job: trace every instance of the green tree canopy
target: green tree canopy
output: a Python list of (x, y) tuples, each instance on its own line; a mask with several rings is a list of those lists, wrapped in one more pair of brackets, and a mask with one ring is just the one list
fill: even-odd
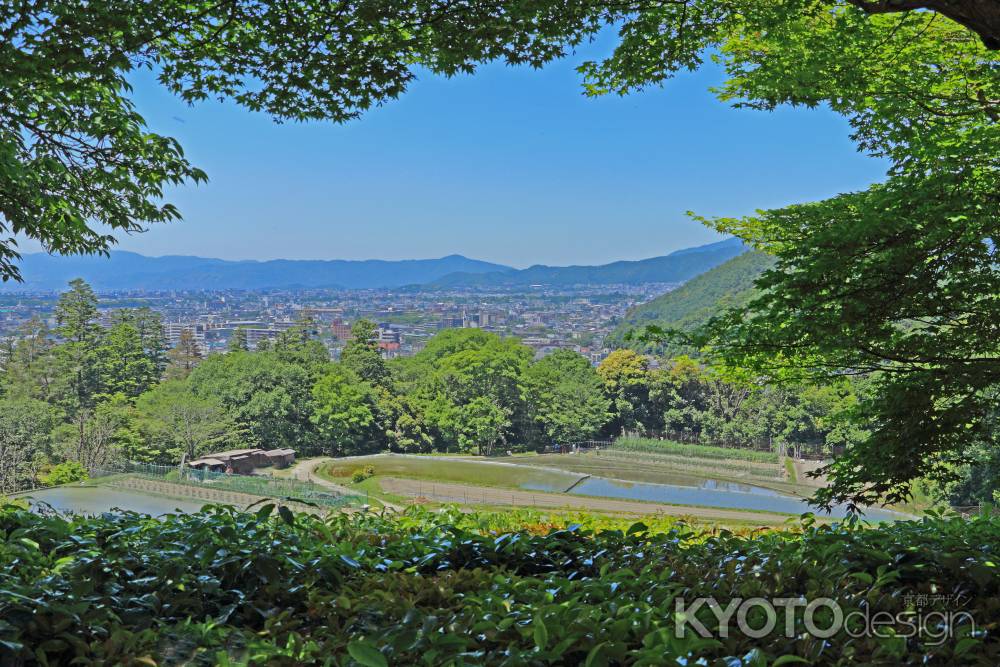
[(227, 342), (227, 350), (231, 352), (249, 351), (249, 347), (246, 328), (244, 327), (237, 327)]
[(180, 333), (177, 344), (167, 352), (166, 356), (170, 363), (167, 369), (167, 375), (172, 378), (186, 378), (191, 372), (202, 360), (205, 356), (191, 329), (185, 328)]
[(197, 397), (217, 400), (239, 427), (247, 445), (268, 448), (290, 447), (301, 453), (317, 453), (319, 445), (316, 428), (311, 420), (313, 413), (312, 383), (310, 371), (296, 364), (282, 360), (275, 351), (253, 352), (237, 352), (210, 356), (195, 368), (188, 378), (192, 392)]
[(559, 350), (535, 362), (525, 372), (525, 383), (533, 417), (540, 426), (549, 442), (564, 443), (591, 439), (599, 433), (610, 419), (611, 401), (604, 395), (604, 385), (601, 378), (586, 358), (569, 350)]
[(0, 497), (32, 486), (38, 472), (39, 465), (44, 462), (50, 451), (52, 429), (56, 420), (53, 410), (44, 402), (29, 398), (0, 399)]
[(462, 451), (476, 453), (483, 456), (489, 456), (493, 454), (497, 445), (504, 442), (511, 425), (509, 410), (488, 396), (478, 396), (458, 409), (460, 418), (458, 429), (460, 447)]
[(50, 331), (44, 320), (36, 315), (16, 329), (14, 337), (15, 341), (4, 361), (3, 381), (0, 385), (0, 391), (9, 396), (32, 397), (47, 400), (51, 397), (53, 384), (56, 379), (56, 364), (52, 352), (55, 344)]
[(613, 352), (599, 364), (597, 371), (604, 385), (604, 389), (611, 402), (614, 431), (619, 434), (634, 430), (641, 430), (648, 417), (645, 407), (649, 405), (649, 386), (648, 359), (632, 350), (620, 349)]
[(351, 338), (345, 346), (341, 355), (341, 363), (358, 377), (374, 386), (385, 386), (390, 380), (390, 374), (378, 346), (378, 331), (375, 323), (366, 319), (360, 319), (351, 327)]
[(122, 394), (133, 400), (160, 381), (161, 370), (157, 365), (155, 356), (148, 354), (139, 330), (126, 319), (114, 325), (107, 331), (97, 352), (102, 391), (109, 394)]
[(312, 421), (318, 426), (323, 443), (324, 452), (330, 455), (349, 455), (364, 453), (363, 443), (371, 437), (370, 427), (374, 422), (372, 387), (361, 380), (342, 364), (331, 366), (315, 385), (312, 391), (315, 407)]
[(330, 356), (326, 347), (318, 337), (318, 325), (314, 319), (309, 316), (296, 322), (294, 326), (283, 332), (274, 340), (271, 350), (283, 361), (295, 364), (309, 370), (313, 378), (317, 377), (329, 367), (330, 361)]
[(178, 462), (184, 455), (189, 460), (213, 450), (226, 449), (239, 442), (238, 428), (219, 400), (212, 396), (199, 396), (194, 394), (188, 382), (183, 380), (168, 380), (142, 395), (136, 403), (135, 409), (137, 426), (142, 436), (143, 446), (134, 452), (132, 458), (136, 460), (171, 463)]
[[(533, 355), (533, 351), (515, 339), (502, 339), (495, 334), (478, 329), (449, 329), (439, 333), (428, 342), (427, 346), (412, 358), (395, 360), (392, 367), (399, 393), (407, 396), (405, 405), (386, 412), (390, 414), (407, 413), (414, 415), (414, 420), (404, 420), (416, 447), (429, 435), (423, 428), (430, 428), (435, 446), (445, 450), (491, 448), (501, 442), (510, 442), (516, 437), (525, 437), (529, 420), (523, 378)], [(484, 420), (479, 425), (500, 425), (502, 433), (484, 440), (468, 434), (466, 418), (473, 415)], [(480, 402), (473, 408), (465, 408), (480, 398), (486, 399), (488, 404)]]
[(57, 325), (55, 332), (63, 342), (53, 350), (58, 368), (53, 393), (55, 399), (70, 419), (76, 423), (76, 448), (82, 451), (85, 447), (85, 425), (102, 392), (102, 381), (98, 349), (103, 333), (98, 321), (97, 298), (90, 286), (80, 278), (70, 282), (70, 290), (61, 295), (55, 310)]

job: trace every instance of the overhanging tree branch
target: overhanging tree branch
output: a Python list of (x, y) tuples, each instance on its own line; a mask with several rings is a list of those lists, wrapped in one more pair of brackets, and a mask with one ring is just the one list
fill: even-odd
[(992, 50), (1000, 50), (1000, 3), (995, 0), (847, 0), (853, 5), (870, 14), (896, 13), (923, 9), (937, 12), (966, 27), (980, 36), (985, 46)]

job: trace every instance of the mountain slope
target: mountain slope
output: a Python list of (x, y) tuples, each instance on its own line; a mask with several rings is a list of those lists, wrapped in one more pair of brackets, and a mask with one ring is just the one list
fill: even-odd
[(608, 340), (612, 347), (628, 347), (647, 352), (671, 355), (694, 352), (673, 344), (655, 345), (623, 340), (627, 331), (634, 330), (641, 331), (644, 327), (655, 324), (661, 327), (691, 331), (704, 324), (712, 317), (726, 309), (746, 304), (755, 294), (754, 282), (759, 275), (774, 265), (774, 259), (770, 256), (753, 250), (734, 258), (694, 278), (680, 287), (646, 303), (632, 308), (609, 336)]
[(99, 291), (128, 290), (252, 289), (293, 288), (393, 288), (416, 283), (426, 283), (456, 272), (503, 274), (513, 268), (454, 255), (438, 259), (390, 261), (382, 260), (299, 260), (235, 261), (185, 256), (148, 257), (131, 252), (113, 251), (110, 257), (88, 256), (55, 256), (42, 253), (26, 254), (19, 266), (26, 282), (0, 285), (0, 290), (62, 290), (72, 278), (83, 277)]
[(680, 250), (665, 256), (636, 261), (621, 261), (599, 266), (575, 266), (557, 267), (538, 265), (526, 269), (499, 273), (458, 273), (446, 276), (432, 285), (441, 287), (496, 286), (525, 286), (537, 284), (552, 286), (564, 286), (578, 284), (637, 284), (654, 282), (671, 283), (683, 282), (744, 252), (746, 248), (739, 239), (732, 238), (712, 244)]

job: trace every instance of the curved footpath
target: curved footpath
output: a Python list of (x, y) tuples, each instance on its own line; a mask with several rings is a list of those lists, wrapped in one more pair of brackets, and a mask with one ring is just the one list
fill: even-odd
[[(366, 456), (361, 457), (343, 457), (339, 458), (325, 457), (310, 459), (298, 462), (290, 469), (289, 478), (308, 481), (341, 494), (348, 495), (357, 495), (358, 491), (349, 488), (331, 481), (320, 476), (315, 472), (319, 466), (336, 461), (342, 461), (357, 458), (369, 458)], [(400, 509), (397, 505), (378, 499), (378, 503), (385, 507), (393, 509)]]
[(319, 466), (339, 459), (324, 457), (299, 461), (293, 465), (289, 472), (288, 478), (304, 481), (308, 481), (321, 486), (345, 495), (356, 495), (357, 492), (346, 487), (335, 483), (323, 478), (316, 474), (316, 470)]

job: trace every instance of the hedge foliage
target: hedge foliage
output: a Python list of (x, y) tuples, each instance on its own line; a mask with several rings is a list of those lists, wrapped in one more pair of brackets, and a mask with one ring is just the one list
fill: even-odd
[(664, 455), (725, 460), (729, 459), (745, 461), (755, 463), (779, 463), (779, 455), (775, 452), (684, 443), (650, 438), (628, 437), (616, 439), (611, 451), (636, 452), (658, 455)]
[[(112, 664), (543, 665), (690, 665), (871, 664), (1000, 664), (996, 624), (1000, 614), (1000, 581), (997, 576), (1000, 519), (937, 517), (877, 526), (821, 525), (808, 518), (784, 531), (708, 531), (669, 521), (652, 529), (638, 522), (623, 530), (592, 525), (498, 533), (490, 516), (412, 509), (395, 516), (341, 514), (322, 519), (264, 507), (252, 513), (214, 506), (196, 514), (152, 518), (130, 513), (67, 520), (8, 506), (0, 510), (0, 664)], [(757, 640), (735, 631), (725, 638), (675, 637), (675, 598), (715, 597), (723, 606), (733, 597), (830, 597), (845, 610), (904, 612), (919, 594), (949, 596), (976, 621), (953, 628), (952, 637), (939, 644), (928, 638), (850, 637), (842, 633), (826, 640), (806, 636), (799, 616), (791, 639), (779, 631)], [(714, 626), (708, 607), (696, 615), (711, 630)]]

